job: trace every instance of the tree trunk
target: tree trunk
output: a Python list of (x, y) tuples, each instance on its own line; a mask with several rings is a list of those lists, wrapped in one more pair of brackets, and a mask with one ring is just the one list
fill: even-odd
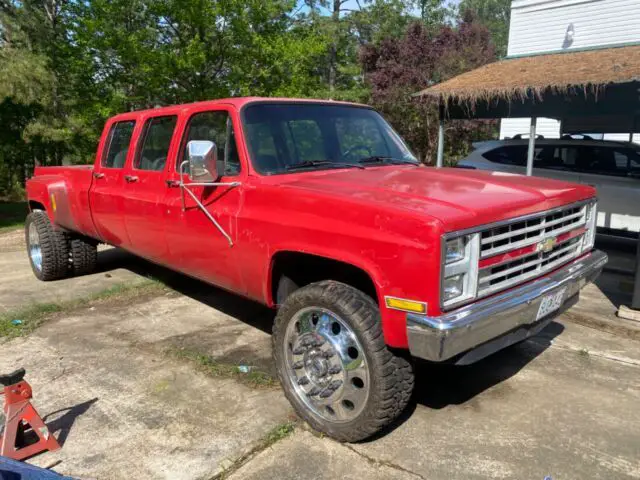
[(333, 36), (333, 40), (330, 46), (329, 59), (329, 89), (332, 94), (334, 92), (337, 78), (337, 38), (339, 29), (340, 15), (342, 0), (333, 0), (332, 15), (332, 21), (334, 29)]

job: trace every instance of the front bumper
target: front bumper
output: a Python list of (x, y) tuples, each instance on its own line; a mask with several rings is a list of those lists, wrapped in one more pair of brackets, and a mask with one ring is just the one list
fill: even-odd
[[(561, 311), (577, 299), (576, 295), (583, 286), (597, 278), (608, 259), (604, 252), (595, 250), (569, 263), (548, 275), (500, 294), (487, 298), (436, 317), (413, 314), (407, 315), (407, 330), (410, 353), (415, 357), (438, 362), (458, 358), (455, 363), (462, 364), (472, 363), (502, 348), (536, 334)], [(542, 298), (566, 288), (560, 309), (536, 321)]]

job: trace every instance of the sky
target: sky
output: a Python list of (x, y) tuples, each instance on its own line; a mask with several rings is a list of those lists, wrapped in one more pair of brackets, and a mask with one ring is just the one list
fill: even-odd
[[(358, 8), (357, 0), (348, 0), (343, 6), (343, 8), (348, 9), (354, 9), (354, 10)], [(460, 3), (460, 0), (449, 0), (445, 2), (450, 5), (456, 5)], [(414, 15), (419, 16), (419, 10), (414, 7), (413, 12)], [(298, 6), (304, 3), (304, 0), (299, 0)], [(360, 3), (364, 7), (365, 2), (361, 0)], [(307, 7), (303, 7), (300, 11), (304, 11)], [(329, 13), (329, 11), (326, 12)]]

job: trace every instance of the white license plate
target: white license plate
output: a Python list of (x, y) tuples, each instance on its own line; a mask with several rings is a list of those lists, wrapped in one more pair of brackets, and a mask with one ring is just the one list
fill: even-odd
[(565, 287), (560, 290), (553, 293), (549, 294), (542, 298), (537, 314), (536, 321), (559, 309), (562, 305), (567, 288)]

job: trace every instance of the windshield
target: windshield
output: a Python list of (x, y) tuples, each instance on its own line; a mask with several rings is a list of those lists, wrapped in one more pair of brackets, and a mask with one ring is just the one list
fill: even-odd
[(322, 104), (256, 104), (246, 107), (243, 112), (245, 134), (254, 168), (262, 174), (275, 174), (295, 171), (358, 167), (380, 164), (418, 163), (399, 136), (379, 114), (371, 109), (353, 106)]

